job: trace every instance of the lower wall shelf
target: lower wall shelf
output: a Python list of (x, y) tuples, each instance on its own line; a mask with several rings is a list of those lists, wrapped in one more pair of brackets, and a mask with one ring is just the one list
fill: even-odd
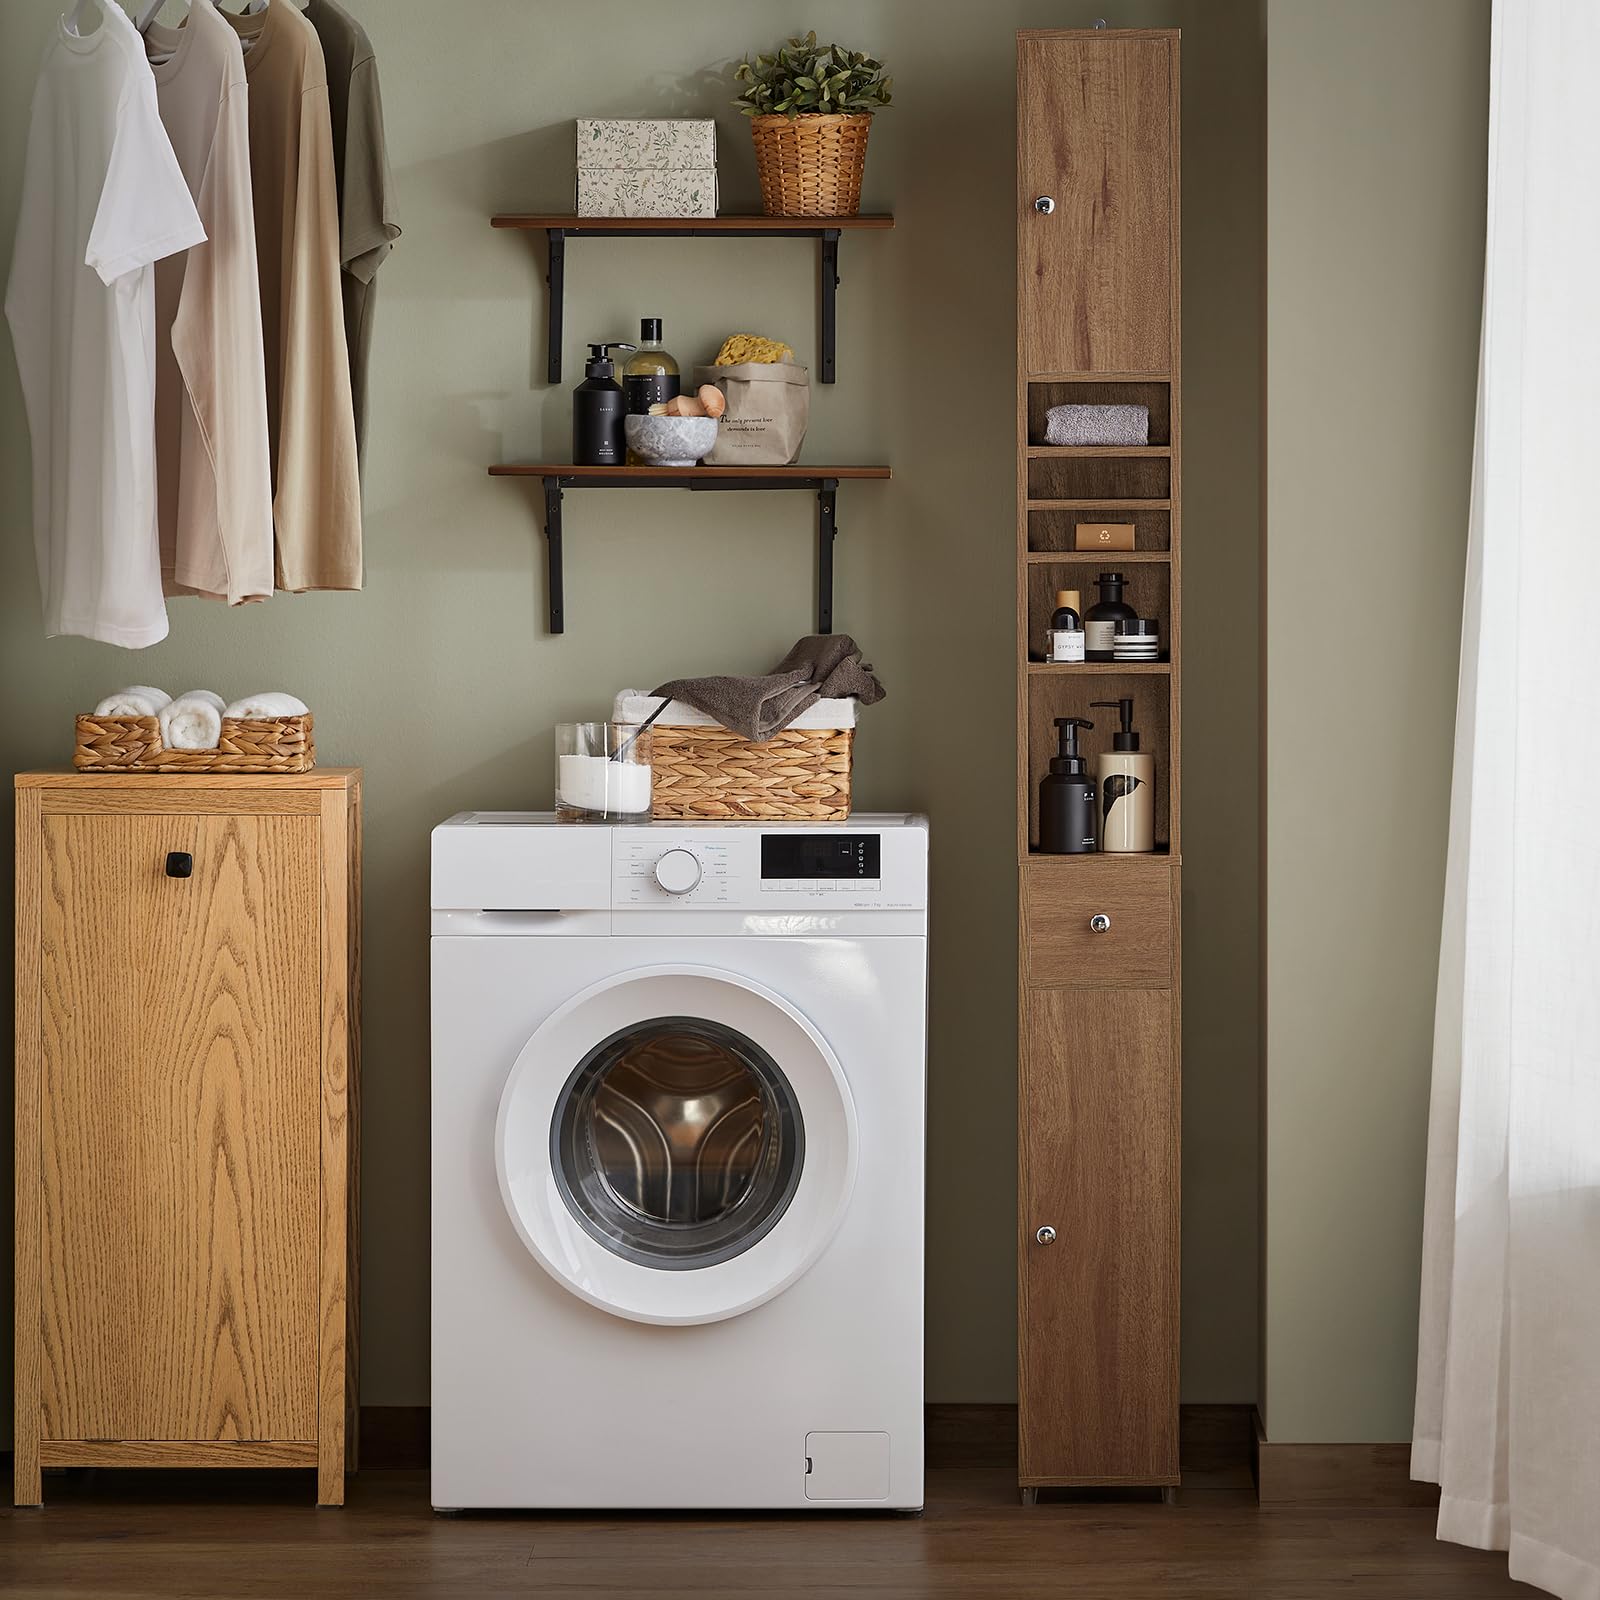
[(571, 464), (532, 464), (510, 463), (489, 466), (489, 475), (537, 478), (543, 480), (547, 545), (549, 628), (554, 635), (565, 632), (562, 563), (562, 496), (567, 489), (597, 488), (723, 490), (813, 490), (817, 493), (818, 583), (818, 633), (831, 633), (833, 609), (833, 545), (837, 534), (836, 495), (842, 479), (887, 481), (892, 475), (888, 466), (820, 466), (798, 465), (737, 467), (717, 466), (669, 467), (647, 466), (596, 467)]

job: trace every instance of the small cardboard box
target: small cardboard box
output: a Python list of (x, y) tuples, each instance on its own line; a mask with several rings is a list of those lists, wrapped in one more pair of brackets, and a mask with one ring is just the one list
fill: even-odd
[(1080, 551), (1133, 551), (1135, 547), (1135, 525), (1118, 523), (1078, 523), (1075, 529), (1075, 548)]
[(709, 119), (609, 119), (581, 118), (576, 120), (576, 212), (581, 216), (712, 218), (717, 214), (715, 124)]

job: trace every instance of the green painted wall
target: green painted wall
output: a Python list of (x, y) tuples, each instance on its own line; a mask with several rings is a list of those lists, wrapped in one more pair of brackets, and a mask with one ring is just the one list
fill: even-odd
[(1488, 0), (1268, 0), (1267, 726), (1265, 1415), (1273, 1441), (1384, 1441), (1410, 1438), (1429, 1071), (1468, 505), (1482, 268), (1488, 68)]
[[(353, 0), (378, 48), (405, 236), (382, 271), (367, 489), (367, 592), (280, 598), (241, 612), (178, 601), (169, 640), (141, 654), (41, 635), (28, 524), (26, 434), (10, 356), (0, 355), (0, 752), (6, 770), (63, 761), (75, 712), (127, 680), (236, 692), (281, 684), (313, 703), (324, 759), (365, 765), (368, 814), (364, 1157), (363, 1390), (369, 1404), (416, 1403), (427, 1398), (427, 842), (430, 825), (459, 808), (549, 805), (552, 722), (602, 713), (615, 689), (691, 672), (762, 670), (812, 625), (813, 509), (806, 496), (589, 493), (567, 501), (567, 635), (543, 634), (542, 547), (533, 489), (485, 477), (488, 462), (567, 452), (570, 396), (543, 386), (542, 251), (533, 240), (488, 229), (493, 210), (570, 208), (573, 116), (716, 114), (726, 209), (751, 208), (756, 197), (747, 130), (728, 102), (731, 61), (801, 26), (874, 48), (893, 64), (900, 102), (873, 133), (866, 207), (897, 212), (896, 231), (843, 246), (838, 386), (815, 391), (809, 459), (892, 461), (895, 482), (842, 491), (837, 625), (859, 637), (890, 689), (859, 735), (858, 798), (865, 807), (927, 810), (934, 824), (928, 1387), (935, 1400), (1004, 1400), (1014, 1394), (1013, 329), (1013, 29), (1091, 23), (1096, 8), (1079, 0), (857, 4), (623, 0)], [(1199, 1401), (1249, 1400), (1255, 1389), (1256, 666), (1261, 54), (1255, 0), (1130, 0), (1118, 23), (1184, 26), (1187, 644), (1185, 1394)], [(568, 383), (585, 339), (629, 337), (640, 314), (660, 314), (679, 357), (703, 358), (737, 328), (786, 336), (806, 362), (815, 354), (816, 253), (797, 241), (576, 243), (568, 247)], [(29, 88), (58, 0), (11, 0), (0, 74), (0, 260), (10, 255)]]

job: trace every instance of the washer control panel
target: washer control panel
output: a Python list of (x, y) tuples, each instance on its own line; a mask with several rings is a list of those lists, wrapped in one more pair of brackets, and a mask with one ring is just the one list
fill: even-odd
[(691, 834), (663, 834), (617, 838), (613, 856), (614, 903), (620, 905), (652, 905), (674, 900), (695, 904), (731, 904), (730, 841)]
[(872, 827), (864, 818), (861, 824), (813, 828), (753, 823), (651, 824), (610, 830), (611, 905), (617, 908), (715, 908), (770, 915), (798, 912), (915, 909), (926, 905), (926, 829), (919, 826)]

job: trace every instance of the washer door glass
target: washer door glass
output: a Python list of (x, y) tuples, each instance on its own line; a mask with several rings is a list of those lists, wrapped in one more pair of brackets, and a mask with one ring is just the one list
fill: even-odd
[(791, 1002), (739, 973), (686, 965), (651, 965), (613, 974), (575, 995), (542, 1022), (519, 1052), (502, 1096), (495, 1132), (495, 1160), (505, 1210), (522, 1244), (561, 1287), (607, 1313), (643, 1322), (679, 1325), (712, 1322), (751, 1310), (781, 1293), (820, 1259), (841, 1223), (854, 1185), (859, 1143), (855, 1110), (843, 1069), (825, 1038)]
[(647, 1019), (619, 1030), (590, 1051), (567, 1079), (552, 1122), (551, 1163), (565, 1201), (588, 1234), (627, 1260), (670, 1271), (697, 1268), (728, 1260), (764, 1237), (789, 1207), (804, 1161), (804, 1122), (794, 1091), (773, 1058), (748, 1036), (718, 1021), (678, 1016)]

